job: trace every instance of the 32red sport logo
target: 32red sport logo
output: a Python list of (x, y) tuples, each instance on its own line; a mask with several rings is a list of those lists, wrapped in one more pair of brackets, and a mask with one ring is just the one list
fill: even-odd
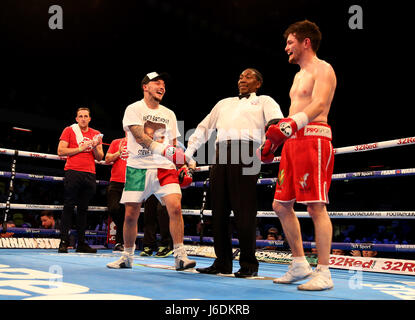
[(415, 261), (411, 260), (390, 259), (382, 258), (354, 257), (335, 255), (330, 255), (330, 268), (347, 269), (356, 269), (364, 271), (381, 272), (391, 273), (396, 274), (400, 274), (415, 275)]
[(397, 261), (388, 261), (388, 260), (383, 262), (383, 265), (381, 269), (387, 271), (393, 271), (410, 272), (415, 274), (415, 263), (411, 262)]
[(411, 138), (407, 138), (399, 139), (397, 144), (400, 145), (406, 144), (410, 144), (415, 143), (415, 137), (409, 137)]
[(363, 151), (376, 149), (378, 146), (378, 144), (376, 143), (370, 143), (372, 144), (367, 144), (359, 145), (355, 146), (354, 150), (357, 151)]
[(362, 259), (354, 258), (355, 257), (337, 256), (330, 256), (330, 266), (335, 266), (341, 268), (362, 268), (363, 270), (368, 269), (373, 269), (376, 263), (376, 261), (372, 259), (367, 261), (363, 261)]

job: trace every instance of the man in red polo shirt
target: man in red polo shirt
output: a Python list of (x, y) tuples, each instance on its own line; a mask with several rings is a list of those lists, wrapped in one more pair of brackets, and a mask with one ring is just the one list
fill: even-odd
[(72, 216), (74, 212), (75, 206), (77, 206), (77, 222), (78, 242), (76, 252), (92, 253), (96, 253), (96, 249), (92, 249), (85, 241), (85, 232), (87, 221), (87, 213), (89, 202), (95, 194), (96, 188), (96, 179), (95, 160), (99, 161), (103, 159), (104, 155), (102, 147), (102, 134), (98, 131), (89, 127), (89, 123), (91, 120), (89, 108), (80, 108), (77, 110), (76, 123), (65, 128), (62, 133), (60, 139), (57, 152), (59, 156), (67, 156), (67, 160), (64, 168), (65, 172), (64, 187), (64, 206), (61, 221), (61, 240), (58, 253), (67, 253), (69, 238), (69, 231), (72, 226)]
[(114, 251), (123, 251), (123, 236), (124, 212), (125, 208), (120, 202), (125, 182), (126, 166), (126, 161), (128, 157), (127, 144), (127, 137), (112, 140), (105, 157), (105, 162), (112, 165), (110, 183), (107, 190), (107, 198), (108, 212), (116, 227), (116, 233)]

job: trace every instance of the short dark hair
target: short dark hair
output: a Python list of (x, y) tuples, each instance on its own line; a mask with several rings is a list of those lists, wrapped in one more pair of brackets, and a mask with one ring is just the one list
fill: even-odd
[(317, 52), (320, 46), (321, 38), (322, 40), (322, 35), (320, 31), (318, 26), (314, 23), (308, 20), (304, 20), (291, 24), (284, 33), (284, 38), (287, 39), (289, 34), (293, 34), (299, 42), (303, 42), (305, 38), (309, 38), (311, 42), (311, 46), (314, 52)]
[(247, 70), (249, 70), (253, 71), (255, 75), (257, 80), (261, 83), (262, 86), (263, 82), (263, 77), (262, 75), (257, 69), (253, 68), (247, 68)]
[(77, 109), (76, 115), (78, 115), (78, 112), (83, 110), (88, 111), (89, 115), (91, 114), (90, 109), (86, 107), (81, 107)]
[(43, 210), (40, 215), (41, 217), (43, 216), (54, 217), (54, 213), (51, 211), (47, 210)]

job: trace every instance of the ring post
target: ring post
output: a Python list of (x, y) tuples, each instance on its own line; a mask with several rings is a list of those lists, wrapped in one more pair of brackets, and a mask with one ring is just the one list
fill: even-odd
[(11, 201), (12, 198), (14, 193), (14, 180), (16, 176), (16, 165), (18, 154), (18, 150), (15, 150), (14, 153), (12, 160), (11, 170), (11, 174), (9, 188), (8, 196), (6, 201), (6, 205), (4, 211), (2, 226), (2, 233), (6, 233), (7, 231), (7, 222), (9, 214)]

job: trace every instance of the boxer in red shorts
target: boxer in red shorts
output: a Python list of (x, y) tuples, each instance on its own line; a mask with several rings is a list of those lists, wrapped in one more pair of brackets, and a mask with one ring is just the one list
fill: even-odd
[[(335, 73), (331, 65), (317, 57), (316, 53), (319, 47), (321, 39), (321, 34), (317, 25), (307, 20), (292, 24), (285, 32), (286, 44), (285, 50), (289, 57), (289, 63), (300, 65), (300, 70), (295, 76), (290, 92), (291, 103), (288, 117), (269, 127), (266, 133), (266, 141), (263, 147), (259, 149), (261, 156), (283, 144), (277, 186), (273, 203), (273, 208), (280, 220), (286, 237), (292, 252), (293, 260), (287, 273), (280, 278), (274, 279), (274, 283), (291, 283), (302, 280), (311, 276), (311, 280), (297, 287), (301, 290), (322, 290), (331, 289), (333, 285), (329, 269), (329, 263), (332, 235), (332, 225), (326, 208), (333, 167), (333, 149), (331, 145), (331, 130), (327, 123), (328, 115), (336, 86), (336, 78)], [(318, 253), (318, 267), (313, 271), (305, 258), (299, 221), (293, 209), (295, 201), (307, 205), (307, 210), (311, 217), (315, 228), (315, 240)]]

